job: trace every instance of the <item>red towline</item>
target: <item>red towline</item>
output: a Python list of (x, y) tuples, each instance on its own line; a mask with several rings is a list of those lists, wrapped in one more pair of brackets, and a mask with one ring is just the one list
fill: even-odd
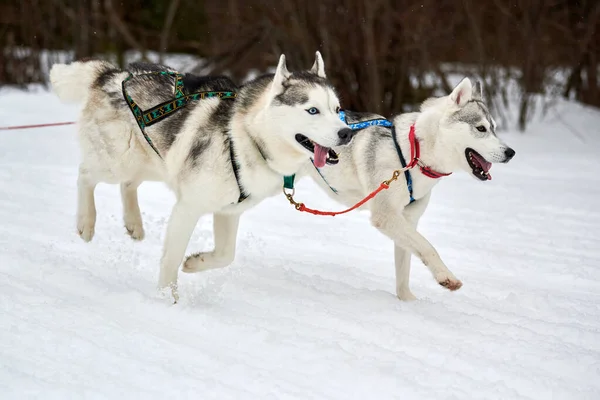
[(16, 130), (25, 129), (38, 128), (55, 126), (70, 125), (74, 124), (76, 123), (72, 121), (70, 122), (66, 122), (52, 123), (42, 124), (28, 125), (14, 126), (0, 127), (0, 130)]

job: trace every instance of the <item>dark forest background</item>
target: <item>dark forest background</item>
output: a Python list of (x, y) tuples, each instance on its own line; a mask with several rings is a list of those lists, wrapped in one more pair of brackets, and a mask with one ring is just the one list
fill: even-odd
[(484, 80), (487, 100), (498, 103), (509, 101), (505, 81), (515, 81), (519, 91), (519, 104), (515, 105), (519, 126), (523, 129), (532, 112), (532, 100), (537, 95), (570, 97), (600, 108), (598, 69), (600, 49), (600, 0), (242, 0), (0, 0), (0, 84), (24, 85), (30, 83), (45, 83), (47, 67), (58, 53), (46, 50), (72, 50), (72, 59), (113, 56), (122, 65), (126, 51), (135, 49), (142, 58), (150, 52), (194, 54), (202, 59), (194, 70), (213, 73), (226, 73), (240, 81), (252, 70), (264, 71), (275, 66), (280, 52), (287, 55), (289, 69), (310, 68), (317, 48), (323, 53), (328, 75), (339, 90), (345, 108), (374, 111), (386, 115), (410, 109), (430, 95), (450, 90), (449, 77), (452, 73), (468, 73)]

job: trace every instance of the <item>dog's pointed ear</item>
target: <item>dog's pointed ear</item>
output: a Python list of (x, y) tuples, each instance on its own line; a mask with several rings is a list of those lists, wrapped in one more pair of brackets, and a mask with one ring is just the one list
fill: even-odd
[(315, 61), (310, 71), (311, 73), (315, 74), (320, 77), (325, 78), (326, 78), (324, 62), (320, 52), (318, 50), (315, 55)]
[(481, 82), (482, 81), (477, 80), (473, 88), (473, 98), (481, 100), (483, 99), (483, 86)]
[(272, 97), (278, 94), (282, 93), (284, 88), (283, 85), (286, 80), (290, 78), (291, 74), (288, 70), (286, 64), (286, 59), (284, 53), (280, 57), (278, 65), (273, 80), (271, 91)]
[(449, 97), (452, 102), (462, 108), (466, 103), (472, 99), (472, 92), (473, 90), (471, 82), (469, 78), (464, 78), (453, 90)]

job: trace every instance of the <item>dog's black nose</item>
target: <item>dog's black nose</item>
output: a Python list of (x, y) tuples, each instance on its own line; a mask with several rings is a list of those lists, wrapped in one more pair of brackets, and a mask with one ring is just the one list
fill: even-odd
[(339, 145), (345, 145), (349, 143), (353, 137), (354, 136), (354, 132), (352, 129), (348, 128), (344, 128), (338, 131), (338, 136), (340, 140)]
[(515, 151), (511, 148), (507, 148), (505, 151), (505, 161), (503, 162), (507, 162), (509, 161), (514, 157), (515, 153)]

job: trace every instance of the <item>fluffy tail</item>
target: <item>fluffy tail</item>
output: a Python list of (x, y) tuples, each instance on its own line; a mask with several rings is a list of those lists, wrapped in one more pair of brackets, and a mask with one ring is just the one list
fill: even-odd
[(79, 62), (74, 62), (70, 64), (54, 64), (50, 71), (50, 80), (53, 90), (63, 102), (77, 103), (82, 102), (87, 98), (90, 88), (96, 79), (102, 74), (107, 71), (117, 69), (108, 62), (97, 60), (91, 61)]

